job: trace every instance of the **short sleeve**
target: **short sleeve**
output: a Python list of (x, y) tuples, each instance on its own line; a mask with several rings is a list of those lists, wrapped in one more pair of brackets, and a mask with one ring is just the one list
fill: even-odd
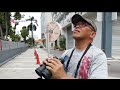
[(102, 52), (100, 53), (94, 57), (94, 59), (91, 63), (89, 71), (89, 76), (88, 74), (89, 77), (87, 78), (92, 79), (107, 79), (108, 77), (108, 72), (107, 61), (106, 54), (105, 56), (104, 52)]

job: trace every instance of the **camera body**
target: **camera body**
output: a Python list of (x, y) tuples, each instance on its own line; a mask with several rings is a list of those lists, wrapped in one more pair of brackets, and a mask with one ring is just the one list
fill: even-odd
[[(44, 63), (42, 64), (37, 68), (36, 67), (35, 72), (40, 76), (41, 80), (43, 76), (45, 79), (50, 79), (52, 77), (52, 73), (47, 69), (45, 64)], [(64, 59), (63, 58), (59, 58), (60, 62), (61, 60), (62, 65), (64, 63)], [(57, 57), (52, 57), (57, 59), (58, 59)]]

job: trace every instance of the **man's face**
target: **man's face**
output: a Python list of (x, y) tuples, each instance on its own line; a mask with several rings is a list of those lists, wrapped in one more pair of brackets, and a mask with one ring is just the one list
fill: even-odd
[(81, 22), (77, 23), (74, 27), (73, 32), (73, 38), (77, 40), (78, 39), (88, 39), (92, 37), (90, 36), (94, 33), (96, 32), (94, 31), (93, 31), (92, 27), (85, 22)]

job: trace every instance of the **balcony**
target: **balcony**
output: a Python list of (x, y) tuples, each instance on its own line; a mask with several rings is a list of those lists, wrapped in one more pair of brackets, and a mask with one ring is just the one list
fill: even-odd
[(54, 21), (58, 21), (64, 16), (64, 12), (58, 12), (53, 15), (53, 19)]
[(62, 27), (63, 25), (63, 28), (69, 25), (70, 23), (71, 25), (71, 17), (76, 13), (68, 13), (64, 19), (63, 23)]

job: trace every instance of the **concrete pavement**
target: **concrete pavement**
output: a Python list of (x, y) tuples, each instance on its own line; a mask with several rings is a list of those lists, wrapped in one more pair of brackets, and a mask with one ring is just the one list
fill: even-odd
[[(35, 69), (40, 66), (37, 64), (36, 65), (36, 60), (34, 54), (34, 49), (28, 49), (28, 50), (21, 54), (16, 57), (0, 67), (0, 79), (35, 79), (39, 77), (35, 72)], [(37, 49), (36, 51), (38, 52), (41, 62), (46, 58), (47, 58), (47, 52), (41, 49)]]
[(120, 79), (120, 60), (108, 60), (108, 73), (110, 78), (119, 79)]
[[(40, 77), (36, 74), (35, 69), (40, 66), (37, 63), (36, 65), (36, 60), (34, 54), (34, 49), (28, 49), (28, 50), (21, 54), (16, 57), (0, 67), (0, 79), (36, 79)], [(109, 79), (120, 79), (120, 60), (108, 60), (108, 67)], [(41, 64), (42, 63), (44, 59), (48, 57), (47, 50), (45, 49), (39, 49), (41, 48), (37, 49), (36, 50), (39, 56), (40, 60)], [(52, 54), (53, 54), (59, 58), (64, 51), (53, 50), (52, 48), (51, 53)]]

